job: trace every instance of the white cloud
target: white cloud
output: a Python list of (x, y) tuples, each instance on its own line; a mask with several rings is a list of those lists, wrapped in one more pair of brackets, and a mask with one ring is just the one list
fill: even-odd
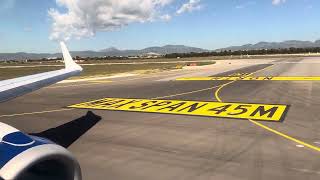
[(188, 0), (190, 1), (184, 4), (178, 9), (176, 13), (179, 14), (181, 14), (187, 12), (191, 12), (195, 10), (200, 10), (202, 7), (201, 3), (200, 5), (201, 0)]
[(170, 21), (172, 18), (172, 16), (168, 14), (166, 14), (159, 17), (159, 18), (165, 21)]
[(272, 4), (275, 5), (279, 5), (286, 2), (286, 0), (272, 0)]
[(234, 8), (238, 9), (242, 9), (246, 7), (243, 5), (238, 5)]
[(235, 8), (238, 9), (243, 9), (256, 4), (256, 2), (254, 1), (247, 1), (249, 2), (245, 2), (236, 6)]
[[(71, 38), (93, 37), (97, 31), (108, 31), (120, 28), (129, 24), (138, 22), (139, 23), (149, 22), (157, 19), (168, 20), (172, 17), (168, 14), (161, 14), (164, 7), (170, 4), (173, 0), (56, 0), (58, 6), (66, 8), (66, 12), (61, 12), (57, 9), (50, 9), (48, 13), (53, 22), (52, 27), (52, 31), (49, 38), (53, 40), (68, 40)], [(200, 0), (190, 0), (197, 2)]]

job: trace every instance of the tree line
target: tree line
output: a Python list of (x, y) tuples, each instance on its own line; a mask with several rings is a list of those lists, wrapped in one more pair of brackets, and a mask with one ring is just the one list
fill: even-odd
[(290, 54), (309, 53), (320, 53), (320, 47), (313, 47), (311, 48), (294, 48), (274, 49), (269, 49), (249, 50), (241, 50), (233, 51), (229, 50), (219, 51), (220, 52), (215, 51), (196, 53), (193, 52), (189, 53), (178, 53), (168, 54), (164, 56), (167, 58), (177, 58), (200, 57), (219, 56), (230, 56), (235, 55), (233, 56), (252, 55), (265, 55), (284, 54)]

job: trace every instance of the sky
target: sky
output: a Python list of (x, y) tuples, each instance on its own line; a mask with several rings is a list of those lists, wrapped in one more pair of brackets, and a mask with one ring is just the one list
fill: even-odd
[(58, 41), (62, 40), (67, 42), (70, 50), (99, 50), (111, 47), (122, 49), (140, 49), (152, 46), (161, 46), (169, 44), (193, 46), (208, 49), (215, 49), (235, 45), (240, 45), (262, 41), (306, 40), (313, 41), (320, 39), (320, 15), (319, 10), (320, 0), (214, 0), (128, 0), (124, 1), (114, 0), (0, 0), (0, 53), (23, 52), (45, 53), (59, 52)]

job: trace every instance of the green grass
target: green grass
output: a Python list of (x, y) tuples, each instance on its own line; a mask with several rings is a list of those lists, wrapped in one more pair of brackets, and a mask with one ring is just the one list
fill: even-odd
[(83, 66), (84, 68), (84, 72), (83, 70), (82, 76), (87, 76), (106, 75), (120, 73), (143, 70), (166, 70), (175, 69), (178, 64), (174, 63), (157, 64), (151, 63), (149, 64), (121, 64), (113, 65), (115, 64), (109, 65), (101, 65), (87, 66)]
[(7, 79), (9, 79), (24, 76), (44, 72), (61, 69), (62, 68), (56, 67), (26, 67), (24, 68), (1, 68), (0, 71), (0, 80)]
[[(179, 63), (172, 62), (170, 63), (164, 63), (158, 64), (160, 63), (137, 64), (123, 64), (97, 65), (83, 66), (84, 70), (79, 78), (89, 76), (107, 75), (119, 73), (123, 73), (137, 71), (145, 73), (149, 73), (151, 72), (167, 70), (178, 69), (191, 63), (190, 62), (186, 63)], [(0, 80), (8, 79), (18, 77), (39, 73), (61, 69), (64, 67), (45, 66), (41, 67), (34, 67), (12, 68), (0, 68)], [(209, 62), (197, 62), (198, 66), (212, 64), (216, 63), (211, 61)]]

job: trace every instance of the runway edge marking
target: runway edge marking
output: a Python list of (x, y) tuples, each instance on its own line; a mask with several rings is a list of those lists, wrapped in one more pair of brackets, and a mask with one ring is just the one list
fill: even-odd
[(264, 104), (242, 103), (231, 103), (204, 101), (193, 101), (148, 99), (134, 99), (112, 98), (105, 98), (96, 100), (68, 106), (70, 108), (91, 109), (102, 110), (125, 111), (137, 112), (158, 113), (166, 114), (189, 115), (197, 116), (214, 117), (226, 118), (241, 119), (247, 119), (249, 118), (261, 121), (282, 122), (289, 107), (288, 105), (272, 104)]

